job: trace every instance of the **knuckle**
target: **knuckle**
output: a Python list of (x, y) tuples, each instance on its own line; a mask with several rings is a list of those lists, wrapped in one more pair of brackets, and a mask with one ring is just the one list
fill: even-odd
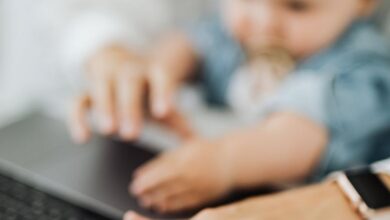
[(143, 65), (139, 64), (141, 63), (131, 62), (124, 62), (119, 68), (118, 72), (119, 78), (130, 80), (139, 79), (137, 80), (142, 79), (145, 77)]
[(112, 71), (109, 71), (109, 67), (107, 65), (99, 64), (101, 65), (96, 65), (87, 69), (86, 75), (89, 80), (92, 81), (96, 81), (103, 78), (107, 78), (110, 74), (108, 74)]

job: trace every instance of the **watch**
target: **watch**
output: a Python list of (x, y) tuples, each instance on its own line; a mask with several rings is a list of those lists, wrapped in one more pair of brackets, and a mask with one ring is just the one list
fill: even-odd
[(371, 168), (359, 168), (341, 172), (337, 172), (330, 175), (330, 180), (336, 182), (344, 194), (351, 204), (353, 209), (364, 219), (369, 220), (390, 220), (390, 189), (380, 177), (378, 173), (373, 172)]

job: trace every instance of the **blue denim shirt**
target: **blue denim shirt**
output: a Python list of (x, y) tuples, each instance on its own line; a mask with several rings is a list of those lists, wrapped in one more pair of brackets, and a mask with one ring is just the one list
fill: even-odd
[[(273, 112), (280, 111), (288, 111), (298, 113), (319, 123), (328, 129), (329, 137), (328, 145), (317, 168), (313, 172), (310, 179), (317, 180), (332, 171), (344, 169), (357, 165), (364, 165), (390, 156), (390, 50), (385, 41), (369, 21), (356, 21), (339, 39), (334, 45), (301, 62), (295, 70), (282, 84), (276, 93), (262, 109), (259, 113), (259, 119)], [(229, 34), (218, 18), (204, 23), (189, 31), (189, 35), (195, 49), (202, 60), (203, 80), (204, 89), (207, 100), (213, 104), (224, 105), (228, 86), (233, 73), (243, 61), (244, 57), (242, 50)]]

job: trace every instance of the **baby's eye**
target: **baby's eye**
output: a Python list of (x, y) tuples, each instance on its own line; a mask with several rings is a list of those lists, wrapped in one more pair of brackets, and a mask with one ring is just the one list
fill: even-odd
[(285, 2), (287, 8), (292, 11), (295, 12), (303, 12), (307, 11), (310, 7), (310, 4), (307, 2), (303, 0), (289, 0)]

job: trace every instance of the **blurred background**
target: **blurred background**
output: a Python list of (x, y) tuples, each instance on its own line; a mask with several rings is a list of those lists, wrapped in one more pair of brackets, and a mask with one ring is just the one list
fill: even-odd
[(81, 67), (85, 57), (110, 40), (119, 41), (139, 49), (145, 49), (163, 32), (176, 26), (193, 23), (202, 17), (206, 16), (215, 8), (214, 0), (168, 0), (156, 1), (126, 0), (0, 0), (0, 121), (19, 115), (29, 109), (43, 106), (65, 110), (66, 103), (72, 95), (83, 87), (83, 71)]
[[(165, 29), (192, 23), (209, 14), (215, 9), (216, 1), (212, 0), (165, 0), (153, 1), (131, 0), (0, 0), (0, 116), (1, 120), (7, 119), (14, 115), (18, 115), (27, 109), (35, 108), (39, 106), (62, 106), (71, 95), (81, 89), (83, 84), (81, 77), (80, 63), (95, 45), (106, 41), (110, 38), (117, 38), (123, 25), (131, 28), (125, 34), (130, 38), (128, 43), (135, 47), (145, 48)], [(390, 39), (390, 17), (386, 12), (390, 5), (390, 1), (384, 0), (374, 19)], [(113, 32), (101, 38), (92, 44), (90, 39), (104, 31)], [(85, 29), (94, 19), (108, 27), (94, 27)], [(77, 37), (79, 42), (74, 41)]]

